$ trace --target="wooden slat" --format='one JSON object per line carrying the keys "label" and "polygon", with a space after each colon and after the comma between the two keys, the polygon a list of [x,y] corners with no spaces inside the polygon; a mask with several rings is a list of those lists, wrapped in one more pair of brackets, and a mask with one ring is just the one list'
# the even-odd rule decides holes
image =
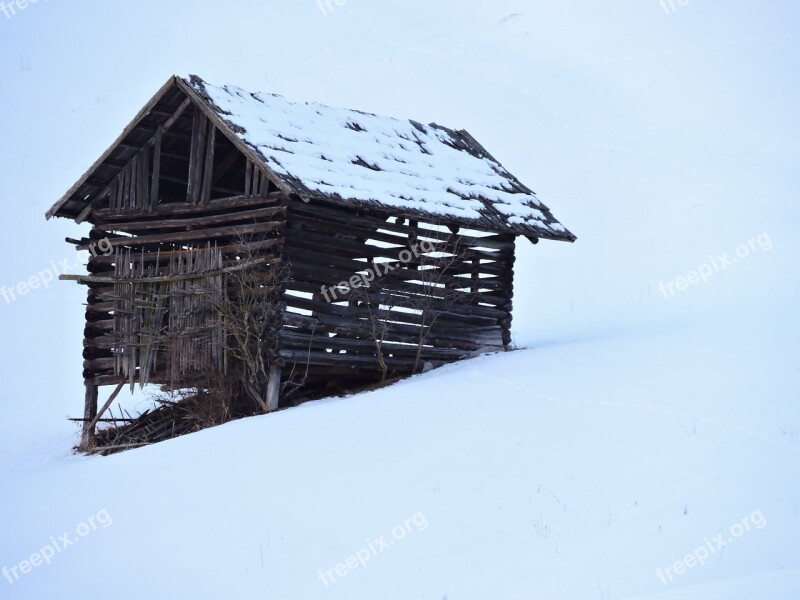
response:
{"label": "wooden slat", "polygon": [[164,129],[160,127],[154,138],[152,171],[150,195],[150,201],[149,210],[154,211],[157,207],[159,203],[161,158],[163,133]]}
{"label": "wooden slat", "polygon": [[142,204],[142,209],[150,209],[151,206],[150,195],[151,190],[150,179],[151,161],[152,159],[149,145],[145,145],[142,151],[142,193],[143,197]]}
{"label": "wooden slat", "polygon": [[213,275],[232,272],[261,265],[265,266],[279,264],[281,259],[275,258],[265,257],[267,258],[257,259],[241,265],[235,265],[211,271],[205,271],[194,273],[178,274],[174,274],[139,277],[125,276],[123,279],[118,276],[107,276],[75,275],[63,274],[59,276],[59,280],[68,280],[86,283],[154,283],[184,281],[194,279],[201,279]]}
{"label": "wooden slat", "polygon": [[191,98],[187,97],[183,101],[169,118],[161,125],[159,129],[161,134],[162,134],[169,130],[174,124],[182,115],[192,102]]}
{"label": "wooden slat", "polygon": [[203,181],[200,196],[200,201],[204,204],[208,204],[211,198],[211,184],[213,173],[216,138],[216,127],[209,121],[210,134],[209,132],[203,172]]}
{"label": "wooden slat", "polygon": [[245,174],[245,181],[244,196],[248,197],[252,195],[251,191],[253,174],[253,165],[251,161],[247,159],[246,163]]}
{"label": "wooden slat", "polygon": [[97,225],[94,229],[98,231],[123,231],[128,232],[152,230],[196,228],[197,227],[237,221],[246,221],[255,222],[264,217],[269,217],[282,213],[285,209],[281,206],[268,206],[260,208],[235,212],[224,212],[207,216],[160,220],[135,221],[105,225]]}
{"label": "wooden slat", "polygon": [[[225,254],[237,254],[243,252],[258,252],[281,247],[285,241],[281,238],[270,238],[268,239],[245,243],[236,243],[218,246],[218,249]],[[153,263],[157,262],[166,264],[172,254],[183,254],[187,250],[163,251],[156,253],[151,252],[138,256],[137,261],[143,261],[146,263]],[[117,259],[112,255],[108,256],[100,255],[91,259],[94,264],[103,264],[107,265],[115,263]],[[102,298],[102,292],[98,295]]]}
{"label": "wooden slat", "polygon": [[271,205],[284,201],[286,197],[281,193],[274,193],[267,197],[257,196],[253,197],[243,196],[233,196],[212,200],[206,205],[196,206],[182,202],[163,204],[154,211],[134,211],[127,213],[105,209],[96,210],[95,215],[98,224],[102,223],[123,222],[133,219],[145,219],[186,215],[194,216],[252,206]]}
{"label": "wooden slat", "polygon": [[[356,225],[371,229],[381,229],[401,233],[406,235],[413,234],[419,237],[431,237],[437,239],[441,237],[443,233],[421,226],[414,227],[386,220],[391,213],[382,211],[376,212],[371,215],[355,214],[353,210],[347,210],[322,201],[315,200],[309,203],[296,200],[291,200],[289,204],[290,211],[306,215],[312,218],[323,219],[332,223],[345,223],[349,225]],[[492,249],[507,250],[514,247],[514,234],[499,234],[481,237],[458,234],[458,236],[463,242],[475,247]]]}
{"label": "wooden slat", "polygon": [[186,201],[191,204],[195,204],[199,195],[200,180],[202,172],[201,163],[201,158],[203,154],[203,144],[205,139],[206,127],[206,116],[201,110],[197,109],[194,111],[191,139],[190,150],[190,159],[187,178],[187,192]]}
{"label": "wooden slat", "polygon": [[95,428],[98,422],[102,416],[111,405],[118,395],[123,388],[125,383],[120,383],[112,393],[108,399],[94,417],[88,425],[91,435],[94,435]]}
{"label": "wooden slat", "polygon": [[[121,247],[165,243],[171,243],[212,239],[227,236],[233,236],[268,232],[285,225],[285,221],[270,221],[266,223],[237,225],[183,232],[137,236],[130,236],[106,238],[112,247]],[[89,250],[89,244],[83,244],[76,249],[80,250]]]}

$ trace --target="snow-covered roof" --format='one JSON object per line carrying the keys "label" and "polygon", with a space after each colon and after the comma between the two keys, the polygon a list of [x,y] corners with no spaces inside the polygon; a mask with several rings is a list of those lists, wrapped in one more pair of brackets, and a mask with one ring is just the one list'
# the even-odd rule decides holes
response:
{"label": "snow-covered roof", "polygon": [[277,94],[251,93],[235,86],[214,86],[194,75],[184,80],[255,154],[263,160],[263,164],[292,191],[308,199],[324,198],[355,203],[375,204],[405,212],[530,236],[572,241],[576,238],[559,223],[534,194],[496,160],[466,131],[456,131],[434,124],[424,125],[417,122],[317,104],[292,102]]}
{"label": "snow-covered roof", "polygon": [[235,86],[213,86],[195,76],[171,78],[123,131],[119,138],[47,213],[47,217],[58,216],[72,218],[79,222],[88,217],[95,203],[100,201],[121,169],[144,144],[152,142],[153,132],[189,101],[197,105],[234,144],[284,192],[297,195],[307,201],[326,200],[340,204],[384,208],[397,215],[447,225],[458,225],[486,231],[570,241],[576,239],[535,195],[482,147],[468,132],[440,126],[311,103],[292,102],[277,94],[251,93]]}

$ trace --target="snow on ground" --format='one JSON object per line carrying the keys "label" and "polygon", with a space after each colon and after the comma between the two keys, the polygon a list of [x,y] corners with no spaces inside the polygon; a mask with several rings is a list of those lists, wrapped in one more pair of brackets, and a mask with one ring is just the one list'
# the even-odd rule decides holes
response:
{"label": "snow on ground", "polygon": [[[8,212],[0,242],[4,290],[39,273],[80,269],[63,236],[80,237],[86,228],[44,220],[43,213],[104,149],[170,74],[181,71],[293,98],[465,127],[522,181],[534,188],[579,242],[517,245],[514,338],[524,350],[453,365],[372,394],[321,401],[108,458],[72,456],[76,428],[64,419],[82,412],[80,340],[85,296],[79,286],[51,283],[0,304],[2,403],[0,426],[0,567],[17,568],[13,585],[0,571],[0,599],[79,598],[89,593],[110,598],[552,599],[727,600],[800,598],[800,439],[799,281],[796,273],[800,143],[797,66],[797,5],[781,0],[769,4],[690,2],[665,11],[657,2],[575,0],[548,5],[519,0],[385,3],[348,0],[325,13],[311,0],[280,3],[145,0],[124,5],[84,0],[79,11],[67,3],[33,3],[0,22],[0,195]],[[43,548],[51,564],[19,566]],[[236,44],[220,33],[237,31]]]}
{"label": "snow on ground", "polygon": [[[790,360],[753,365],[753,354],[785,340],[786,332],[765,331],[746,348],[735,340],[757,333],[745,326],[680,329],[671,333],[618,335],[600,339],[555,343],[451,366],[374,393],[316,402],[274,415],[248,419],[137,451],[106,458],[70,458],[4,473],[0,526],[10,542],[0,547],[0,565],[12,566],[63,533],[72,533],[94,515],[111,525],[100,526],[4,591],[6,598],[56,597],[83,581],[91,581],[94,594],[118,598],[179,597],[189,588],[193,597],[367,598],[754,598],[796,598],[800,588],[800,496],[797,485],[800,440],[786,422],[798,423],[798,409],[788,410],[784,399],[791,390],[778,383]],[[675,575],[673,565],[703,546],[705,563]],[[363,550],[364,563],[337,575],[335,568]],[[738,384],[723,390],[725,368],[737,373]],[[762,391],[752,378],[758,374],[773,383]],[[725,546],[707,545],[720,533]],[[673,566],[672,582],[663,570]]]}

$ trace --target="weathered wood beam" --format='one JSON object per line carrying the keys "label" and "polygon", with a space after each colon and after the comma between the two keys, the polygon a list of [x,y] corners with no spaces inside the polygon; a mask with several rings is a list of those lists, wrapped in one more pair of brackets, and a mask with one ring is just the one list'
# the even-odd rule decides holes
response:
{"label": "weathered wood beam", "polygon": [[149,211],[155,210],[159,202],[161,167],[162,145],[164,129],[159,128],[154,138],[153,153],[153,166],[151,179]]}
{"label": "weathered wood beam", "polygon": [[[248,242],[243,244],[235,243],[218,246],[218,250],[224,254],[230,254],[247,253],[261,251],[279,247],[285,243],[282,238],[270,238],[265,240],[261,240],[254,242]],[[169,260],[172,255],[186,255],[186,250],[167,251],[161,250],[158,252],[146,252],[135,257],[137,264],[143,262],[146,264],[158,262],[165,265],[169,264]],[[114,255],[104,256],[101,255],[92,259],[95,264],[100,264],[111,265],[115,264],[117,259]],[[112,268],[109,272],[113,272]]]}
{"label": "weathered wood beam", "polygon": [[124,382],[118,385],[107,400],[102,407],[92,419],[88,427],[89,427],[91,436],[94,437],[96,425],[102,416],[111,405],[125,385]]}
{"label": "weathered wood beam", "polygon": [[257,222],[264,217],[269,217],[282,213],[285,209],[281,206],[269,206],[265,207],[236,212],[225,212],[206,216],[178,219],[135,221],[104,225],[96,225],[94,230],[103,232],[120,231],[130,232],[135,231],[173,229],[186,229],[201,226],[215,225],[228,222],[249,220],[251,222]]}
{"label": "weathered wood beam", "polygon": [[[433,287],[400,280],[392,280],[389,287],[392,292],[413,295],[410,297],[419,298],[444,299],[451,302],[481,305],[485,304],[506,311],[511,302],[507,297],[496,292],[480,291],[476,293],[464,291],[468,285],[468,283],[461,289]],[[322,285],[329,285],[316,278],[305,277],[292,279],[288,284],[289,290],[309,293],[320,293]],[[381,287],[379,283],[368,288],[360,288],[357,294],[358,300],[378,301],[382,296]],[[342,300],[348,300],[347,296],[343,296]]]}
{"label": "weathered wood beam", "polygon": [[[170,243],[207,240],[220,237],[242,235],[268,232],[285,225],[285,220],[252,224],[246,224],[204,229],[199,230],[164,234],[155,234],[139,236],[129,236],[106,238],[106,243],[114,247],[124,247],[151,244]],[[78,250],[89,250],[89,243],[78,247]]]}
{"label": "weathered wood beam", "polygon": [[[373,211],[369,214],[356,214],[351,210],[347,210],[316,200],[310,203],[295,200],[291,200],[288,205],[292,213],[299,213],[311,218],[322,220],[329,223],[341,223],[346,225],[363,227],[369,230],[380,229],[406,235],[413,234],[417,237],[422,237],[440,240],[445,233],[424,227],[424,223],[415,227],[385,220],[392,214],[386,211]],[[497,234],[481,237],[459,234],[456,237],[466,244],[479,248],[506,250],[514,247],[514,234]]]}
{"label": "weathered wood beam", "polygon": [[113,221],[126,221],[132,219],[146,219],[164,217],[170,217],[182,215],[197,215],[253,206],[266,205],[273,205],[286,199],[284,194],[279,192],[264,196],[249,197],[242,195],[238,195],[211,200],[206,206],[195,206],[181,202],[163,204],[153,211],[135,211],[124,213],[106,209],[99,209],[95,214],[98,220],[98,224]]}
{"label": "weathered wood beam", "polygon": [[[417,281],[422,280],[428,283],[439,283],[449,287],[460,287],[469,288],[472,266],[462,261],[444,264],[430,264],[432,268],[422,271],[407,268],[397,261],[371,264],[367,262],[358,261],[348,256],[337,256],[335,247],[327,253],[314,251],[298,245],[296,238],[287,238],[287,254],[292,265],[302,277],[312,277],[314,281],[320,280],[330,286],[342,281],[348,281],[353,275],[371,268],[381,276],[376,279],[387,277],[408,281]],[[482,274],[493,276],[480,278],[480,288],[485,289],[494,289],[510,280],[508,267],[496,267],[494,263],[481,263]],[[380,271],[376,270],[376,265],[380,265]],[[346,254],[340,250],[338,254]]]}
{"label": "weathered wood beam", "polygon": [[267,408],[270,412],[278,409],[279,407],[281,382],[281,369],[276,365],[271,365],[269,369],[269,375],[266,393]]}
{"label": "weathered wood beam", "polygon": [[211,198],[212,181],[217,130],[213,123],[209,122],[210,131],[207,146],[203,171],[202,185],[200,193],[200,201],[204,204],[208,204]]}
{"label": "weathered wood beam", "polygon": [[281,258],[267,257],[246,262],[246,263],[208,271],[200,271],[192,273],[176,274],[170,274],[161,276],[131,277],[77,275],[63,274],[59,276],[59,280],[76,281],[83,283],[151,283],[184,281],[194,279],[202,279],[214,275],[238,271],[262,265],[274,265],[281,262]]}
{"label": "weathered wood beam", "polygon": [[249,160],[247,160],[245,170],[245,182],[244,195],[247,197],[252,195],[251,193],[253,173],[253,163]]}
{"label": "weathered wood beam", "polygon": [[84,421],[79,449],[84,452],[89,452],[93,446],[94,442],[94,430],[90,425],[96,416],[97,412],[98,386],[86,383],[85,388],[85,396]]}
{"label": "weathered wood beam", "polygon": [[284,300],[288,306],[311,311],[317,314],[326,314],[346,318],[363,320],[376,319],[382,323],[387,322],[409,323],[415,325],[421,325],[424,317],[427,326],[435,319],[437,326],[442,327],[460,328],[469,327],[497,327],[497,318],[463,314],[451,310],[437,310],[427,309],[425,314],[420,314],[393,309],[389,310],[363,307],[337,305],[294,296],[286,295]]}
{"label": "weathered wood beam", "polygon": [[[346,336],[369,336],[375,334],[367,321],[319,313],[313,317],[290,312],[286,312],[281,316],[285,325],[319,333],[326,331]],[[502,348],[501,330],[499,326],[484,328],[443,328],[437,323],[430,330],[426,338],[430,343],[445,347],[461,348],[475,350],[483,346],[494,345]],[[382,336],[384,340],[411,343],[417,343],[419,338],[419,325],[414,325],[390,322],[386,324],[386,329]]]}
{"label": "weathered wood beam", "polygon": [[[356,352],[364,354],[374,354],[377,350],[376,342],[372,340],[350,338],[343,336],[330,337],[323,335],[313,335],[301,333],[290,330],[285,330],[280,333],[281,340],[287,349],[302,349],[342,351]],[[416,338],[413,342],[402,343],[386,341],[381,342],[381,351],[386,355],[415,357],[419,346]],[[471,350],[425,346],[422,351],[426,357],[443,360],[454,360],[468,355]]]}
{"label": "weathered wood beam", "polygon": [[159,128],[162,134],[166,132],[171,129],[174,124],[183,114],[192,102],[191,98],[187,97],[176,109],[172,114]]}
{"label": "weathered wood beam", "polygon": [[194,113],[192,135],[190,149],[190,160],[188,173],[187,196],[187,203],[196,204],[199,200],[202,183],[203,159],[205,148],[205,144],[208,131],[208,119],[203,111],[196,109]]}

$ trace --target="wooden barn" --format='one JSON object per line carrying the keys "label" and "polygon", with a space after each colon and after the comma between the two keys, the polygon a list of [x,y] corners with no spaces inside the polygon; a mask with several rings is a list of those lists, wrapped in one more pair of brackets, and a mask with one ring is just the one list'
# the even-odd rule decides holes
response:
{"label": "wooden barn", "polygon": [[[313,397],[420,371],[451,361],[510,346],[515,238],[574,241],[576,237],[560,224],[529,188],[512,175],[467,132],[310,103],[295,103],[273,94],[253,94],[232,86],[214,87],[198,77],[175,77],[159,90],[112,145],[46,214],[92,224],[88,238],[66,240],[89,254],[87,275],[62,276],[88,286],[83,346],[85,395],[82,447],[91,450],[100,418],[124,385],[160,384],[164,390],[219,388],[258,411],[269,411]],[[98,387],[115,386],[108,400],[98,411]]]}

